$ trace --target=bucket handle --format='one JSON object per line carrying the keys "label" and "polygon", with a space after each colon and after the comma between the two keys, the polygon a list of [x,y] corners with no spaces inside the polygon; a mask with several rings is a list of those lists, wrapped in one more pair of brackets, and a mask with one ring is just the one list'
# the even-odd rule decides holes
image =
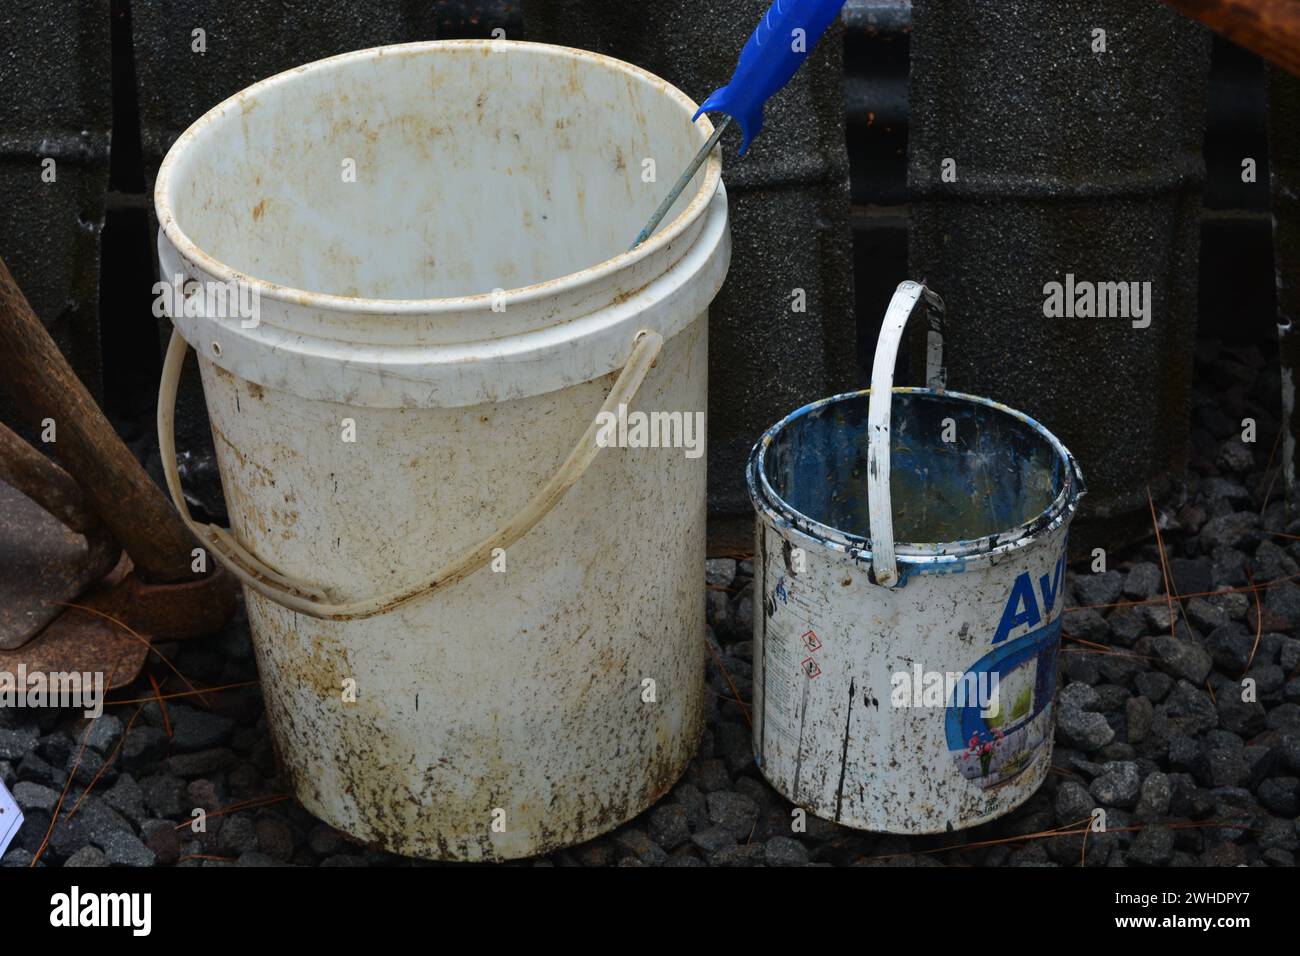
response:
{"label": "bucket handle", "polygon": [[946,370],[943,364],[943,328],[945,309],[941,298],[921,283],[909,280],[898,286],[885,315],[875,352],[868,409],[868,504],[871,541],[871,572],[876,585],[893,588],[900,584],[896,561],[890,480],[891,421],[892,391],[898,349],[907,323],[919,307],[925,305],[928,324],[926,350],[926,387],[942,394],[946,386]]}
{"label": "bucket handle", "polygon": [[319,620],[344,621],[375,617],[463,580],[489,563],[496,549],[512,546],[547,515],[586,472],[601,449],[597,436],[606,414],[614,414],[620,404],[630,404],[663,347],[664,339],[657,331],[641,330],[635,337],[631,353],[595,418],[555,474],[525,505],[493,533],[433,573],[424,582],[366,600],[340,604],[331,603],[328,593],[301,580],[280,573],[257,557],[228,530],[211,524],[201,525],[193,519],[183,495],[177,465],[174,428],[175,404],[181,371],[190,346],[177,330],[173,330],[162,373],[157,419],[160,450],[167,486],[175,507],[190,530],[231,573],[253,591],[286,608]]}

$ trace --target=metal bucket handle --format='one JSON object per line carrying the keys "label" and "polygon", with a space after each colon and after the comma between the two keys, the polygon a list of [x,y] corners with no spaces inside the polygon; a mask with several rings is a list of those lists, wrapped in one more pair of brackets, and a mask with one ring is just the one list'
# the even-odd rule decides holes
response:
{"label": "metal bucket handle", "polygon": [[876,584],[891,588],[899,585],[895,546],[890,480],[891,419],[892,392],[897,354],[904,330],[915,311],[924,303],[927,312],[926,387],[942,394],[946,385],[946,370],[943,364],[943,327],[945,308],[941,298],[921,283],[908,280],[899,285],[890,303],[883,321],[874,358],[868,410],[869,447],[868,452],[868,503],[871,543],[871,573]]}
{"label": "metal bucket handle", "polygon": [[634,338],[631,353],[597,415],[558,470],[528,503],[493,533],[433,573],[421,583],[366,600],[341,604],[330,603],[330,595],[305,581],[282,574],[257,557],[228,530],[211,524],[201,525],[194,520],[183,497],[177,466],[174,429],[175,404],[182,366],[190,346],[177,330],[173,330],[162,373],[157,418],[159,445],[167,486],[175,507],[190,530],[233,575],[251,589],[283,607],[317,619],[343,621],[375,617],[462,580],[487,565],[496,549],[512,546],[547,515],[586,472],[601,449],[597,438],[604,415],[615,413],[620,404],[630,404],[663,347],[664,339],[657,331],[641,330]]}

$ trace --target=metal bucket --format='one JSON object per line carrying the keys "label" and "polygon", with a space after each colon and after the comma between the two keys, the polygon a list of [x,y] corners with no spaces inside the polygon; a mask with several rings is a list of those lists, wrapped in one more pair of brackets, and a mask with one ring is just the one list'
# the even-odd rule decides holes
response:
{"label": "metal bucket", "polygon": [[[973,826],[1014,809],[1040,785],[1050,767],[1067,527],[1085,490],[1081,472],[1066,448],[1036,421],[991,400],[944,391],[941,300],[918,283],[905,281],[892,299],[877,348],[871,389],[827,399],[802,408],[763,434],[748,462],[749,491],[758,514],[756,545],[763,612],[755,615],[754,749],[763,774],[787,798],[821,817],[863,829],[920,835]],[[892,388],[896,352],[907,320],[922,305],[929,314],[927,388]]]}
{"label": "metal bucket", "polygon": [[[698,580],[704,559],[705,458],[670,447],[604,447],[602,421],[621,409],[703,414],[707,387],[707,308],[725,278],[730,247],[720,159],[714,155],[658,234],[632,252],[624,252],[668,186],[645,177],[649,159],[662,171],[682,168],[712,131],[690,121],[696,104],[665,82],[625,63],[575,50],[498,40],[384,46],[313,63],[254,85],[206,114],[175,143],[158,176],[159,252],[165,276],[197,280],[192,296],[167,308],[177,327],[164,370],[158,425],[171,494],[208,550],[244,582],[271,732],[289,787],[310,811],[340,829],[395,853],[456,860],[521,858],[591,838],[631,818],[670,788],[688,763],[702,731],[704,620]],[[189,346],[197,350],[232,530],[200,526],[188,515],[174,465],[173,412],[176,381]],[[259,317],[224,315],[200,294],[228,280],[259,294]]]}

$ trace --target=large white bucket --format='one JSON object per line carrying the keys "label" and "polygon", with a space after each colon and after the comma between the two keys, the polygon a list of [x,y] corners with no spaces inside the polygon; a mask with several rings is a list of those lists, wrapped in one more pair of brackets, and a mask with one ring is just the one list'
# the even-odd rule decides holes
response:
{"label": "large white bucket", "polygon": [[168,353],[158,420],[165,461],[173,461],[172,403],[187,344],[197,351],[233,529],[196,528],[209,549],[244,580],[270,726],[289,785],[305,806],[330,824],[396,853],[460,860],[519,858],[590,838],[631,818],[672,786],[692,755],[702,729],[704,622],[698,583],[704,558],[705,458],[678,448],[601,448],[595,420],[600,408],[696,413],[706,410],[707,307],[724,280],[731,248],[719,157],[710,159],[657,235],[631,253],[623,250],[712,129],[690,122],[696,104],[663,81],[624,63],[580,51],[524,43],[461,41],[388,46],[316,62],[256,84],[215,108],[180,137],[161,167],[156,192],[163,274],[198,280],[197,293],[234,281],[261,297],[256,322],[196,295],[170,310],[178,332]]}
{"label": "large white bucket", "polygon": [[[942,302],[920,284],[905,281],[890,304],[877,350],[870,390],[822,400],[797,411],[765,433],[751,455],[747,480],[758,515],[756,540],[762,606],[754,621],[754,747],[762,772],[785,797],[824,818],[863,829],[921,835],[977,825],[1015,808],[1038,788],[1050,767],[1067,527],[1085,487],[1077,464],[1061,443],[1033,419],[993,401],[945,391],[942,364]],[[892,388],[896,352],[907,319],[921,305],[929,312],[927,388]]]}

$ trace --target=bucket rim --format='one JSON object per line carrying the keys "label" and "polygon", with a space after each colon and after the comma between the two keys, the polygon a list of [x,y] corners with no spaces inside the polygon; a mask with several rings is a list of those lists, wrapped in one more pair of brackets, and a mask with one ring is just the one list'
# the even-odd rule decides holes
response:
{"label": "bucket rim", "polygon": [[[647,259],[658,256],[680,239],[707,211],[722,182],[722,160],[715,150],[705,163],[703,181],[684,210],[638,246],[581,270],[517,288],[471,295],[415,299],[392,299],[342,296],[290,287],[243,273],[205,252],[179,227],[170,197],[177,169],[188,149],[232,110],[242,110],[242,101],[291,82],[300,74],[336,68],[344,64],[374,60],[387,55],[409,55],[454,48],[502,52],[516,48],[571,61],[584,61],[631,76],[676,101],[689,118],[697,111],[699,105],[676,86],[646,70],[616,58],[577,48],[518,40],[457,39],[388,44],[352,51],[302,64],[258,81],[225,99],[201,115],[172,144],[158,169],[153,196],[159,227],[180,256],[219,281],[242,284],[268,300],[344,314],[372,314],[424,316],[488,309],[504,295],[513,306],[534,303],[607,279]],[[715,129],[706,114],[693,124],[702,146]]]}
{"label": "bucket rim", "polygon": [[[1052,432],[1034,418],[995,400],[949,390],[896,386],[890,392],[969,402],[990,408],[1015,418],[1049,442],[1065,469],[1065,480],[1056,498],[1038,515],[1011,528],[982,537],[948,542],[897,542],[895,548],[899,564],[908,565],[910,572],[954,570],[1029,546],[1070,519],[1087,490],[1078,461]],[[839,394],[807,404],[780,420],[763,433],[752,449],[747,463],[746,478],[751,502],[757,512],[779,528],[788,528],[830,549],[869,564],[872,557],[871,539],[828,526],[811,518],[789,505],[769,484],[763,461],[776,436],[793,422],[831,404],[870,396],[870,388]]]}

